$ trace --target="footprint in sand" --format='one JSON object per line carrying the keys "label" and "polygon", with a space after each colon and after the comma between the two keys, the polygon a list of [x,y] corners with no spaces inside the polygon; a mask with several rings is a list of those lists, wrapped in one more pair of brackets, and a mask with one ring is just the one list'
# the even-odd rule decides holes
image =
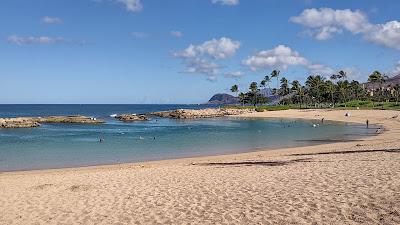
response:
{"label": "footprint in sand", "polygon": [[38,185],[33,187],[33,189],[38,190],[43,190],[50,187],[54,186],[54,184],[41,184],[43,185]]}
{"label": "footprint in sand", "polygon": [[86,191],[94,188],[94,186],[90,185],[73,185],[67,189],[74,192],[82,191]]}

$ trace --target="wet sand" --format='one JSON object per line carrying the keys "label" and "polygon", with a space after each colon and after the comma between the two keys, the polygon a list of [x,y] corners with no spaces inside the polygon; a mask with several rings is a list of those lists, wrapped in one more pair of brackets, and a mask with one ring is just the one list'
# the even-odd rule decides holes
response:
{"label": "wet sand", "polygon": [[361,140],[304,147],[260,151],[233,155],[215,156],[118,165],[35,171],[0,173],[0,224],[400,224],[400,111],[381,111],[359,110],[350,111],[350,118],[343,115],[348,111],[324,110],[288,110],[286,111],[264,112],[241,115],[239,117],[272,117],[314,119],[318,122],[322,119],[349,122],[365,123],[368,118],[372,126],[379,125],[385,128],[379,135],[366,137]]}

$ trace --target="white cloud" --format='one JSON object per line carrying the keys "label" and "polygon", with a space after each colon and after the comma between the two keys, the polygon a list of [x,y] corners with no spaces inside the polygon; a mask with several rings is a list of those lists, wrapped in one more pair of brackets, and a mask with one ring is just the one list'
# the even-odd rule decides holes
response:
{"label": "white cloud", "polygon": [[284,45],[279,45],[273,49],[260,51],[254,55],[250,56],[242,62],[244,65],[248,66],[251,70],[255,71],[260,69],[269,68],[274,68],[287,69],[288,66],[297,65],[302,65],[304,66],[309,64],[308,60],[300,55],[299,53]]}
{"label": "white cloud", "polygon": [[210,62],[204,59],[196,58],[192,58],[194,59],[188,59],[184,61],[184,62],[186,66],[185,70],[181,72],[188,73],[198,73],[210,75],[216,75],[220,72],[219,71],[220,66],[218,64],[211,62]]}
{"label": "white cloud", "polygon": [[325,75],[331,75],[335,73],[335,70],[328,66],[321,64],[309,64],[311,65],[306,65],[306,67],[312,74]]}
{"label": "white cloud", "polygon": [[216,81],[217,77],[220,72],[219,69],[220,71],[221,66],[213,62],[211,62],[207,60],[199,58],[188,58],[183,61],[185,68],[182,72],[183,73],[197,74],[201,74],[206,75],[208,81]]}
{"label": "white cloud", "polygon": [[185,68],[182,72],[187,73],[193,73],[202,74],[207,76],[207,80],[212,81],[216,81],[218,75],[221,75],[220,70],[222,67],[215,61],[226,59],[235,55],[236,51],[240,48],[240,42],[232,40],[229,38],[223,37],[219,39],[214,39],[210,40],[198,45],[194,45],[192,44],[184,50],[172,53],[175,58],[181,58]]}
{"label": "white cloud", "polygon": [[65,44],[72,44],[81,45],[86,43],[83,41],[79,41],[67,39],[61,37],[57,37],[39,36],[38,37],[32,36],[24,37],[16,35],[12,35],[7,38],[8,42],[12,44],[19,45],[30,45],[37,44],[41,45],[58,44],[60,43]]}
{"label": "white cloud", "polygon": [[228,5],[232,6],[237,5],[239,4],[239,0],[212,0],[210,1],[214,4]]}
{"label": "white cloud", "polygon": [[279,45],[273,49],[260,51],[253,55],[242,61],[243,64],[249,67],[252,71],[256,71],[266,69],[280,69],[285,70],[292,66],[299,66],[303,67],[309,71],[313,74],[325,75],[326,76],[330,75],[335,72],[335,70],[326,65],[313,63],[309,60],[301,55],[296,51],[284,45]]}
{"label": "white cloud", "polygon": [[240,78],[244,76],[245,74],[243,72],[239,71],[235,71],[233,72],[229,72],[224,74],[225,77],[228,78]]}
{"label": "white cloud", "polygon": [[135,38],[144,38],[149,36],[149,34],[142,32],[131,32],[130,35]]}
{"label": "white cloud", "polygon": [[179,52],[175,52],[174,55],[176,57],[186,58],[195,57],[202,55],[207,55],[212,57],[215,59],[224,59],[233,56],[240,47],[240,42],[232,40],[229,38],[223,37],[219,39],[214,39],[205,42],[199,45],[191,45],[184,50]]}
{"label": "white cloud", "polygon": [[116,0],[119,2],[125,5],[125,7],[128,11],[133,12],[138,12],[142,10],[143,8],[143,6],[140,0]]}
{"label": "white cloud", "polygon": [[184,34],[180,31],[172,31],[171,30],[170,35],[177,38],[181,38],[183,35]]}
{"label": "white cloud", "polygon": [[314,9],[306,9],[298,16],[290,18],[290,21],[311,28],[325,28],[327,27],[339,29],[341,27],[345,28],[353,33],[359,33],[364,31],[367,29],[368,21],[367,17],[360,11],[353,11],[349,9],[340,10],[336,10],[329,8],[324,8],[318,9],[312,8]]}
{"label": "white cloud", "polygon": [[368,40],[375,43],[384,45],[387,47],[394,48],[398,50],[400,50],[400,22],[398,21],[391,21],[384,24],[378,24],[374,26],[373,27],[370,31],[364,34],[364,37]]}
{"label": "white cloud", "polygon": [[355,34],[362,34],[365,39],[371,42],[400,50],[400,21],[392,21],[382,24],[374,24],[370,23],[366,15],[362,12],[358,10],[353,11],[349,9],[337,10],[329,8],[322,8],[318,9],[312,8],[314,9],[306,9],[298,16],[290,18],[290,21],[304,26],[310,29],[306,33],[318,40],[326,40],[331,38],[336,34],[342,33],[343,29]]}
{"label": "white cloud", "polygon": [[50,17],[46,16],[42,18],[42,22],[48,24],[62,24],[63,22],[60,18],[54,17]]}
{"label": "white cloud", "polygon": [[342,29],[335,27],[325,26],[327,27],[323,27],[316,30],[310,30],[310,32],[309,34],[313,37],[318,40],[326,40],[331,38],[336,34],[338,34],[342,33]]}

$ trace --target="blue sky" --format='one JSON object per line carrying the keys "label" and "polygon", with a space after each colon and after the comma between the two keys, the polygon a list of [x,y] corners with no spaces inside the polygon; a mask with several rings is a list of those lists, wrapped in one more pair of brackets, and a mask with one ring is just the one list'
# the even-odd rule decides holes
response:
{"label": "blue sky", "polygon": [[328,75],[342,69],[347,71],[350,78],[365,80],[368,74],[374,70],[379,70],[390,75],[400,73],[400,5],[398,0],[375,1],[369,0],[357,1],[287,0],[103,0],[2,0],[0,4],[0,103],[205,103],[214,93],[227,92],[231,85],[238,84],[243,91],[252,80],[259,81],[273,69],[280,69],[282,75],[291,80],[296,79],[303,81],[310,74]]}

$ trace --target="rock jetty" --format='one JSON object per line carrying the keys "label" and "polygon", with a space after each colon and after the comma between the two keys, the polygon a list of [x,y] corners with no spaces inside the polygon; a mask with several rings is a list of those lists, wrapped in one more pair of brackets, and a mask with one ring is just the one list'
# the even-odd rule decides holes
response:
{"label": "rock jetty", "polygon": [[180,109],[168,111],[155,112],[151,115],[168,118],[183,119],[187,119],[208,118],[221,117],[231,115],[237,115],[254,112],[254,110],[252,109],[235,109],[215,108],[209,108],[205,109],[196,110],[190,109]]}
{"label": "rock jetty", "polygon": [[68,123],[87,124],[97,124],[104,123],[104,121],[91,117],[81,116],[77,115],[79,116],[59,116],[39,117],[32,117],[32,121],[33,120],[39,123]]}
{"label": "rock jetty", "polygon": [[0,118],[0,128],[31,128],[40,126],[40,123],[36,122],[29,118]]}
{"label": "rock jetty", "polygon": [[148,121],[149,119],[150,118],[146,115],[140,114],[139,115],[135,114],[123,114],[121,115],[117,115],[115,118],[121,121],[127,122],[138,121]]}
{"label": "rock jetty", "polygon": [[104,123],[104,121],[89,117],[81,116],[51,116],[47,117],[29,117],[7,118],[0,118],[0,128],[26,128],[39,127],[41,124],[46,123],[64,123],[87,124],[97,124]]}

